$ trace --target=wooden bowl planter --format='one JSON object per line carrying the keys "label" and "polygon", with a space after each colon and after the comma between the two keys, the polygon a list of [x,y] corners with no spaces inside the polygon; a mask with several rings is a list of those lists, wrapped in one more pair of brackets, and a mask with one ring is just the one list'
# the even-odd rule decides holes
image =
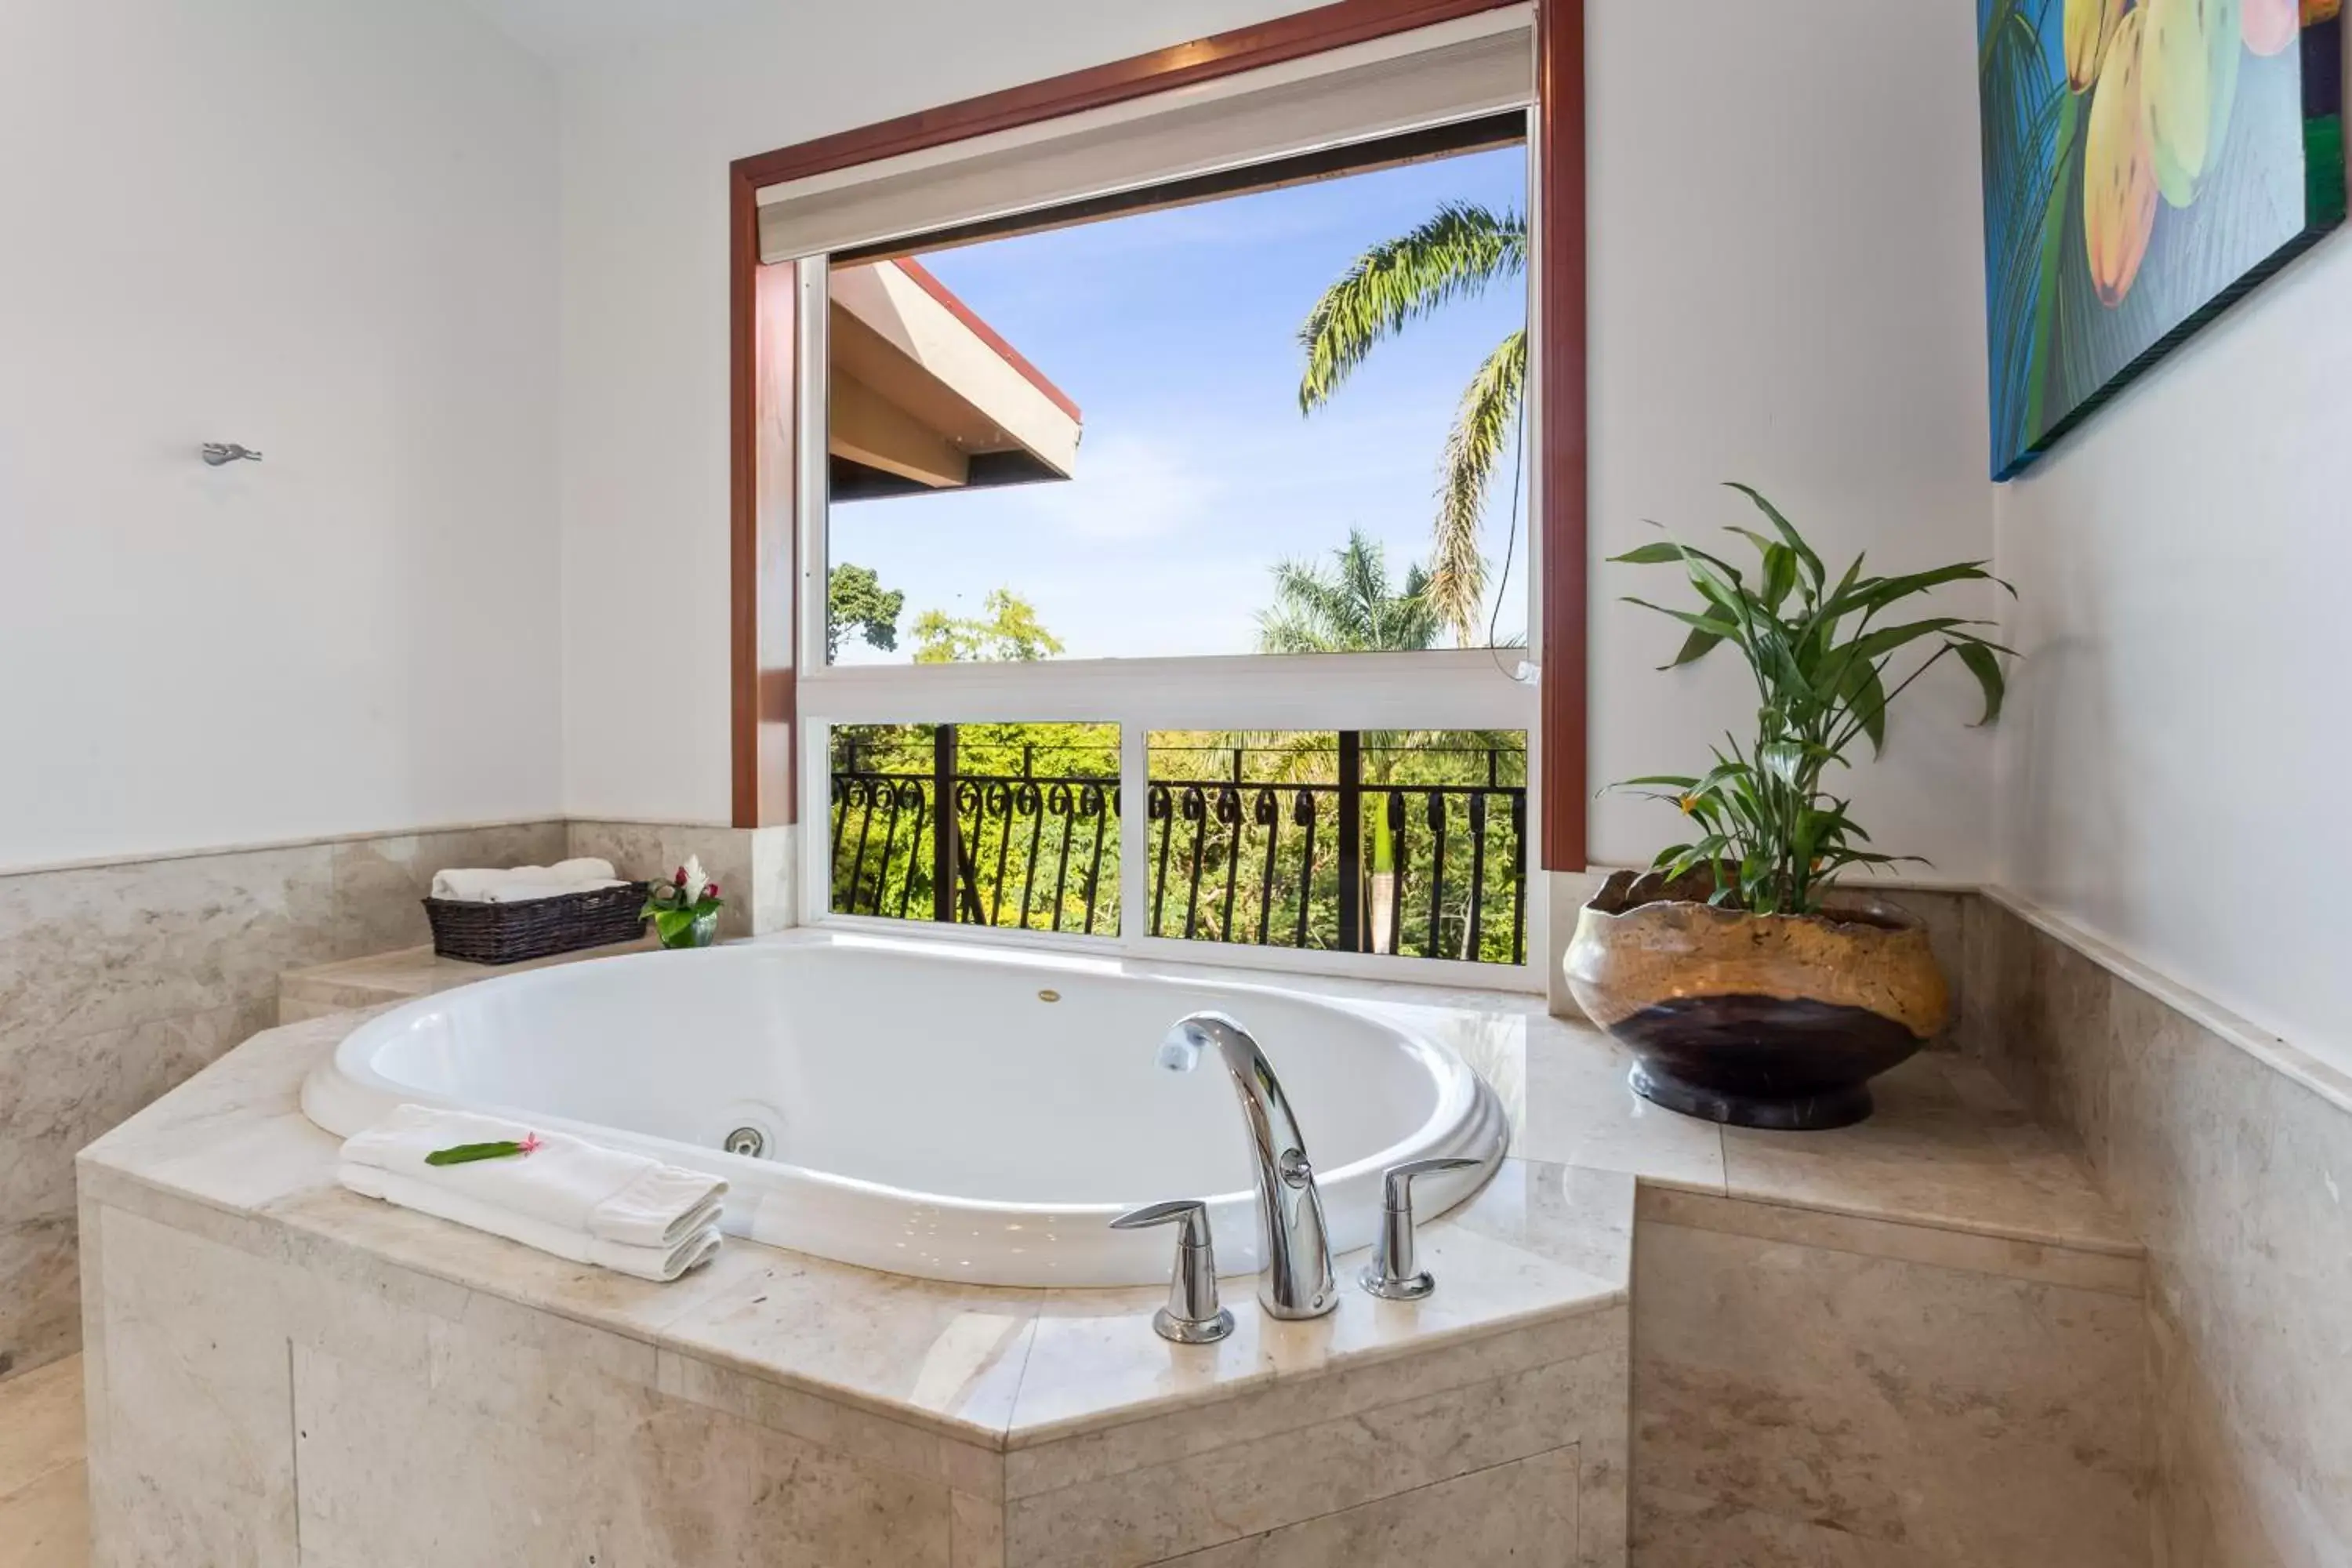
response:
{"label": "wooden bowl planter", "polygon": [[1907,1059],[1945,1026],[1949,1007],[1947,985],[1916,916],[1863,897],[1839,898],[1818,915],[1759,915],[1707,905],[1714,874],[1702,868],[1667,883],[1656,873],[1617,872],[1582,910],[1563,964],[1571,993],[1589,1018],[1636,1052],[1632,1087],[1652,1101],[1694,1117],[1738,1126],[1796,1130],[1833,1128],[1860,1121],[1873,1110],[1867,1079]]}

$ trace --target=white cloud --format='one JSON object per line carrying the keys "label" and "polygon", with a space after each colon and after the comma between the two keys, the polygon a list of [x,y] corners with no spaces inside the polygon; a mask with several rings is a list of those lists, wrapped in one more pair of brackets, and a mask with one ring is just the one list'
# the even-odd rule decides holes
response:
{"label": "white cloud", "polygon": [[1212,468],[1213,454],[1203,451],[1188,455],[1172,444],[1140,433],[1118,432],[1081,444],[1073,479],[1026,491],[1037,519],[1066,536],[1083,540],[1130,542],[1171,537],[1208,517],[1223,486]]}

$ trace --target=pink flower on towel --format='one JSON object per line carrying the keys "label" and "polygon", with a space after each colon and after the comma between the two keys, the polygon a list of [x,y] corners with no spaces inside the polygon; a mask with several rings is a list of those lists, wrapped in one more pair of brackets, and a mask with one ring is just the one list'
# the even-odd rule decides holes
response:
{"label": "pink flower on towel", "polygon": [[517,1148],[517,1154],[527,1155],[538,1150],[543,1145],[535,1132],[527,1131],[525,1137],[520,1142]]}

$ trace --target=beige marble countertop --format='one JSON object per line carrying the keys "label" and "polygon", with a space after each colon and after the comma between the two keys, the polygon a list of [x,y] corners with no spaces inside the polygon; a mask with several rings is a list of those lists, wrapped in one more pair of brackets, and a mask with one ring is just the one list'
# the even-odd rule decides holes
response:
{"label": "beige marble countertop", "polygon": [[284,972],[278,980],[281,1023],[415,998],[508,973],[527,972],[623,953],[654,950],[658,942],[649,934],[633,941],[572,952],[506,965],[488,965],[441,956],[428,944]]}
{"label": "beige marble countertop", "polygon": [[[1423,1253],[1442,1288],[1421,1304],[1382,1303],[1349,1289],[1333,1315],[1307,1324],[1265,1321],[1239,1279],[1226,1283],[1237,1331],[1215,1347],[1168,1346],[1147,1327],[1163,1290],[1001,1289],[905,1279],[732,1239],[713,1264],[667,1287],[611,1275],[346,1193],[333,1183],[336,1142],[299,1112],[299,1080],[363,1016],[344,1012],[263,1032],[80,1153],[83,1195],[319,1268],[352,1269],[375,1260],[656,1344],[690,1362],[773,1382],[782,1399],[804,1391],[987,1450],[1010,1450],[1227,1396],[1259,1385],[1395,1359],[1555,1321],[1562,1327],[1627,1299],[1636,1184],[1686,1205],[1748,1205],[1855,1227],[1852,1248],[1934,1257],[1938,1246],[2007,1246],[2136,1268],[2140,1245],[2068,1153],[1970,1061],[1929,1052],[1879,1080],[1880,1113],[1861,1126],[1829,1133],[1757,1133],[1685,1119],[1631,1095],[1624,1051],[1591,1028],[1547,1016],[1536,996],[1286,976],[1192,966],[1182,972],[1339,995],[1449,1042],[1486,1076],[1510,1110],[1515,1141],[1498,1175],[1470,1202],[1423,1226]],[[381,960],[384,976],[415,971],[413,952]]]}

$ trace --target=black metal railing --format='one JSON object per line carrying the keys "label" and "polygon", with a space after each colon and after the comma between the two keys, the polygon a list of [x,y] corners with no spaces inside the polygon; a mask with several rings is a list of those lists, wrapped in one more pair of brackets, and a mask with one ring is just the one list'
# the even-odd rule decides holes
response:
{"label": "black metal railing", "polygon": [[[1339,731],[1319,778],[1252,779],[1250,763],[1266,750],[1239,746],[1154,752],[1147,786],[1145,930],[1155,936],[1328,951],[1378,952],[1520,964],[1526,952],[1524,752],[1501,746],[1452,749],[1367,747],[1358,732]],[[1030,930],[1115,934],[1119,928],[1120,797],[1117,777],[1096,772],[1040,773],[1024,747],[1019,772],[960,771],[953,726],[938,727],[929,769],[863,766],[853,751],[832,775],[833,905],[836,911]],[[1399,771],[1446,773],[1442,779],[1399,780]]]}

